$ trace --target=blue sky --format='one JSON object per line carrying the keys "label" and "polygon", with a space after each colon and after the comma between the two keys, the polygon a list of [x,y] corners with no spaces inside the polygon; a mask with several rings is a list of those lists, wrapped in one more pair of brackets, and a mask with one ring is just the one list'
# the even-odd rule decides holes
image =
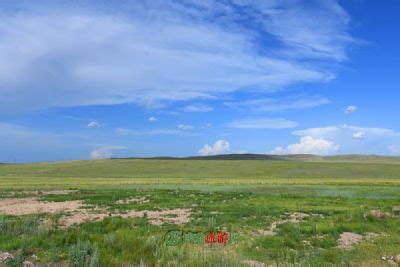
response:
{"label": "blue sky", "polygon": [[325,1],[236,0],[218,1],[166,0],[140,1],[134,0],[98,1],[2,0],[0,6],[0,162],[27,162],[135,156],[182,156],[248,152],[255,153],[290,154],[305,153],[325,155],[340,154],[369,154],[400,155],[399,90],[400,41],[398,35],[400,4],[393,0],[385,1],[385,5],[373,0]]}

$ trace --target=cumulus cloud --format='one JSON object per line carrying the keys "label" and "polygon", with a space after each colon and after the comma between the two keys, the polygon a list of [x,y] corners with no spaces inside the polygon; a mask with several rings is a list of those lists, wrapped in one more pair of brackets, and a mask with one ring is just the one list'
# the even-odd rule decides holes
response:
{"label": "cumulus cloud", "polygon": [[272,154],[306,154],[325,155],[332,154],[338,151],[339,146],[330,141],[324,139],[320,139],[314,138],[310,136],[301,137],[299,143],[291,144],[286,147],[288,148],[278,147],[269,152]]}
{"label": "cumulus cloud", "polygon": [[358,108],[355,106],[348,106],[345,110],[345,114],[349,115],[357,111]]}
{"label": "cumulus cloud", "polygon": [[211,146],[207,144],[205,145],[198,151],[199,155],[203,156],[212,155],[224,154],[229,152],[230,150],[230,145],[228,141],[222,140],[218,140]]}
{"label": "cumulus cloud", "polygon": [[183,109],[183,111],[188,112],[210,112],[214,110],[214,108],[208,105],[204,104],[196,103],[198,104],[194,104],[186,106]]}
{"label": "cumulus cloud", "polygon": [[[113,8],[109,8],[109,4],[83,0],[77,5],[62,1],[50,1],[39,0],[32,4],[28,1],[13,1],[14,5],[3,5],[0,14],[0,113],[20,112],[55,107],[133,103],[148,107],[158,106],[160,101],[175,101],[214,97],[251,88],[260,92],[275,90],[300,82],[325,82],[334,78],[335,74],[325,65],[342,61],[346,58],[346,47],[355,41],[348,33],[349,16],[336,0],[312,1],[306,5],[299,0],[289,4],[285,1],[253,1],[239,0],[224,2],[214,0],[208,1],[113,1]],[[277,41],[274,46],[260,38],[267,35]]]}
{"label": "cumulus cloud", "polygon": [[347,125],[343,125],[341,126],[331,126],[299,130],[292,132],[293,135],[302,137],[305,136],[310,136],[316,139],[324,139],[332,141],[340,147],[340,153],[347,154],[353,154],[357,153],[362,154],[386,154],[391,153],[390,146],[394,143],[400,142],[400,133],[391,129],[374,127],[363,127]]}
{"label": "cumulus cloud", "polygon": [[90,157],[92,159],[104,159],[111,158],[113,155],[113,151],[117,150],[126,149],[126,147],[124,146],[101,146],[92,151],[91,150]]}
{"label": "cumulus cloud", "polygon": [[237,120],[230,123],[229,126],[234,128],[249,129],[278,129],[293,128],[297,127],[298,124],[296,122],[285,119],[277,118],[279,119],[257,119],[241,120]]}
{"label": "cumulus cloud", "polygon": [[99,128],[101,125],[101,124],[95,121],[92,121],[87,124],[87,128],[93,128],[91,129],[95,128]]}
{"label": "cumulus cloud", "polygon": [[148,121],[151,122],[156,122],[158,119],[156,117],[152,116],[148,118]]}
{"label": "cumulus cloud", "polygon": [[194,128],[194,126],[186,124],[179,124],[177,127],[178,129],[186,131],[189,130],[193,130]]}

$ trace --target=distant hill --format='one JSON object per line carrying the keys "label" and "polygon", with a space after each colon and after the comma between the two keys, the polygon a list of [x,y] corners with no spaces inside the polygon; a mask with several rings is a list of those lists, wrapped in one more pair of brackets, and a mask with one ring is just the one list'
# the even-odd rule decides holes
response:
{"label": "distant hill", "polygon": [[160,160],[282,160],[282,157],[274,155],[256,154],[252,154],[248,153],[250,154],[224,154],[220,155],[202,156],[177,157],[139,157],[117,158],[112,158],[115,159],[139,159]]}
{"label": "distant hill", "polygon": [[111,159],[136,159],[159,160],[275,160],[298,161],[345,161],[343,162],[352,161],[366,161],[364,162],[373,161],[399,161],[400,159],[399,157],[382,156],[374,155],[344,155],[326,156],[322,156],[307,154],[281,155],[254,154],[251,153],[246,153],[242,154],[227,154],[204,156],[175,157],[138,157],[116,158]]}

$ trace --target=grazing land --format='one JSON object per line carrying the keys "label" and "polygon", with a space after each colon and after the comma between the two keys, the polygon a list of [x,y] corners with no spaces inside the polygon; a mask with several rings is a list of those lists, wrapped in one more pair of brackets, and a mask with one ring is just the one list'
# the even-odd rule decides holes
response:
{"label": "grazing land", "polygon": [[[241,157],[231,156],[199,159],[118,159],[27,164],[0,164],[0,265],[19,266],[28,261],[39,266],[291,266],[386,266],[400,264],[400,158],[348,156],[326,157],[301,156],[262,158],[249,155]],[[206,240],[210,233],[227,233],[236,240],[223,242]],[[179,242],[170,242],[171,233],[180,233]],[[186,239],[188,233],[198,234],[203,240]]]}

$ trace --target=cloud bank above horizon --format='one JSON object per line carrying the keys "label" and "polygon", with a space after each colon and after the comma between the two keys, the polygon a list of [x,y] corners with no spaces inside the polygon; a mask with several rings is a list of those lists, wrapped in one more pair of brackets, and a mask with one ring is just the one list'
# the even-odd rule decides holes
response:
{"label": "cloud bank above horizon", "polygon": [[[197,99],[212,99],[238,91],[250,90],[262,93],[280,90],[295,83],[314,82],[327,82],[335,77],[335,68],[325,63],[338,63],[346,60],[346,47],[355,41],[348,32],[349,16],[336,0],[321,1],[308,1],[306,5],[301,1],[248,1],[244,0],[226,1],[124,1],[114,2],[111,9],[104,1],[95,6],[93,1],[83,1],[73,6],[64,1],[50,3],[46,1],[22,1],[2,12],[0,31],[0,113],[6,114],[58,107],[62,107],[132,103],[149,108],[156,108],[164,103]],[[187,111],[208,111],[212,109],[204,105],[188,105]]]}
{"label": "cloud bank above horizon", "polygon": [[[399,128],[390,120],[390,105],[373,106],[378,97],[386,97],[386,102],[396,98],[393,88],[383,89],[380,95],[372,94],[369,86],[388,85],[387,81],[367,82],[367,79],[379,79],[379,75],[360,73],[369,57],[363,54],[357,64],[352,64],[351,50],[364,45],[364,37],[354,33],[363,27],[359,20],[355,22],[347,3],[331,0],[322,1],[288,0],[208,0],[204,1],[184,0],[111,0],[53,1],[49,0],[21,1],[4,0],[0,2],[0,122],[0,162],[82,159],[98,159],[122,156],[164,156],[213,155],[238,152],[284,154],[307,153],[325,155],[355,153],[398,155],[400,150]],[[394,41],[382,38],[380,45]],[[394,51],[386,50],[392,59]],[[346,80],[340,80],[345,72]]]}

